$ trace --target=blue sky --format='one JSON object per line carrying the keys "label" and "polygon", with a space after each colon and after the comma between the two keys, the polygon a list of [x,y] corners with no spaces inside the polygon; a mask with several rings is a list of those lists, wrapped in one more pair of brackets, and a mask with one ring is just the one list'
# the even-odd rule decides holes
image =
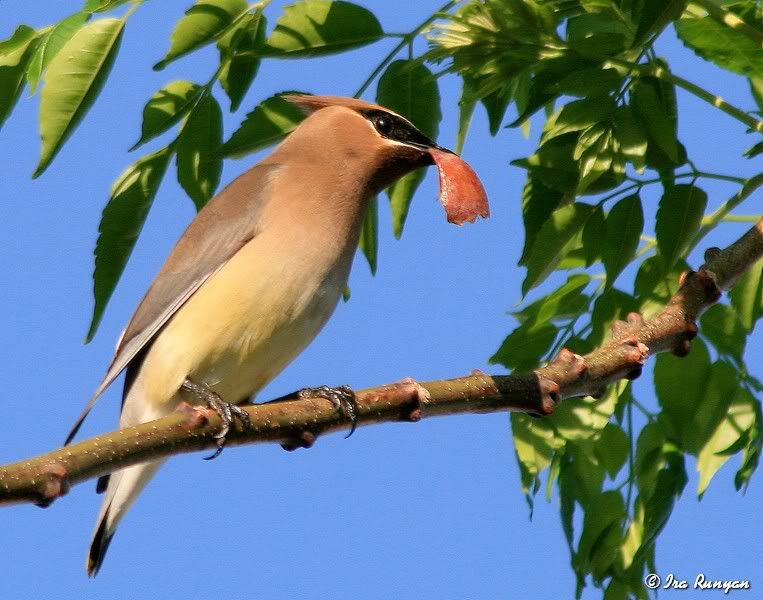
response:
{"label": "blue sky", "polygon": [[[163,469],[122,525],[99,577],[92,582],[84,576],[84,555],[100,502],[91,485],[81,485],[47,511],[24,505],[0,510],[1,598],[169,598],[218,596],[228,598],[562,598],[572,596],[574,581],[558,517],[558,499],[537,502],[532,522],[523,498],[506,414],[492,414],[363,428],[347,441],[340,434],[321,438],[311,450],[286,453],[276,446],[254,446],[226,451],[220,459],[207,464],[197,455],[176,458]],[[206,80],[215,69],[216,51],[210,48],[180,60],[158,74],[150,68],[166,51],[170,30],[190,0],[147,2],[129,20],[118,61],[98,101],[47,172],[37,181],[30,180],[39,152],[37,125],[38,98],[23,98],[0,134],[0,199],[6,207],[0,220],[0,311],[5,343],[0,346],[5,418],[0,423],[0,461],[8,462],[55,448],[102,376],[117,337],[147,285],[193,213],[193,205],[168,172],[140,240],[93,343],[82,346],[91,310],[92,253],[101,211],[113,179],[135,158],[126,151],[138,138],[142,106],[155,90],[175,78]],[[379,273],[373,278],[361,257],[351,275],[352,300],[341,305],[315,343],[259,395],[264,400],[306,385],[346,383],[359,388],[412,376],[423,380],[461,375],[476,367],[500,373],[485,362],[514,325],[505,313],[519,301],[523,270],[515,267],[523,239],[519,201],[524,172],[508,162],[531,152],[535,144],[511,128],[490,138],[482,110],[478,110],[463,154],[481,176],[491,200],[492,219],[460,228],[448,225],[436,200],[436,177],[432,169],[416,196],[403,239],[393,240],[386,203],[382,202]],[[691,579],[701,571],[710,578],[749,579],[759,588],[763,538],[759,515],[763,490],[756,475],[745,497],[733,491],[734,460],[719,473],[701,502],[696,500],[693,460],[688,461],[691,479],[656,549],[660,573]],[[258,101],[283,88],[350,96],[394,43],[392,39],[354,52],[312,61],[266,61],[238,114],[225,116],[226,137]],[[740,124],[679,91],[681,137],[700,169],[748,175],[761,166],[737,157],[751,143]],[[706,83],[738,106],[753,106],[743,81],[702,63],[668,34],[658,48],[682,76]],[[38,3],[5,0],[0,18],[0,39],[7,38],[19,22],[42,27],[79,8],[79,2]],[[409,31],[441,2],[370,1],[387,31]],[[444,115],[439,143],[453,146],[460,83],[454,76],[440,79]],[[119,405],[116,387],[102,400],[82,430],[86,436],[114,428]],[[256,162],[253,156],[225,163],[223,184]],[[734,187],[702,182],[714,206],[729,196]],[[760,332],[748,341],[748,363],[755,368],[762,360]],[[740,235],[743,225],[728,224],[710,241],[720,245]],[[644,403],[655,406],[649,370],[637,388]],[[655,189],[647,213],[647,230],[653,229]],[[272,21],[284,2],[274,2],[268,11]],[[754,199],[742,211],[756,211]],[[601,596],[588,588],[585,598]]]}

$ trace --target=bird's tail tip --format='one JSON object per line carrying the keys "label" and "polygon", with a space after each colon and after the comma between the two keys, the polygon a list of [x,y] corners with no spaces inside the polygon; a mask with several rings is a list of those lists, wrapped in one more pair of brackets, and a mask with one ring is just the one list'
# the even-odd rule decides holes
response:
{"label": "bird's tail tip", "polygon": [[86,569],[88,577],[95,577],[100,569],[115,531],[107,526],[109,513],[107,508],[101,519],[90,546],[86,563]]}

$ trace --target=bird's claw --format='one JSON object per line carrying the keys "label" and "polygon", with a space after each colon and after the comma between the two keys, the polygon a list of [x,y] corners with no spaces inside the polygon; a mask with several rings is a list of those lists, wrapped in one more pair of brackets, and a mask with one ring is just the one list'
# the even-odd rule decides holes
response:
{"label": "bird's claw", "polygon": [[228,436],[235,419],[238,419],[244,429],[249,429],[252,425],[250,417],[246,410],[236,405],[226,402],[206,384],[198,384],[187,379],[181,387],[191,392],[206,403],[209,408],[213,410],[219,415],[222,422],[220,430],[213,436],[217,442],[217,447],[214,453],[204,458],[204,460],[212,460],[218,457],[222,452],[226,444]]}
{"label": "bird's claw", "polygon": [[331,401],[335,409],[343,414],[351,422],[351,428],[345,438],[350,437],[355,431],[357,424],[357,401],[355,393],[349,386],[345,385],[334,387],[324,385],[319,387],[305,388],[299,391],[298,396],[303,399],[310,398],[322,398]]}

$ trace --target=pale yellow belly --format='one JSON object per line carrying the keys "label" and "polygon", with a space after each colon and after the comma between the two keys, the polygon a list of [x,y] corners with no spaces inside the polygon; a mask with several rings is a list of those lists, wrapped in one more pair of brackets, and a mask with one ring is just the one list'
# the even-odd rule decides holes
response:
{"label": "pale yellow belly", "polygon": [[240,402],[255,393],[286,366],[317,334],[333,311],[346,281],[349,265],[345,260],[319,261],[307,252],[293,253],[290,261],[283,260],[285,248],[276,241],[257,237],[240,251],[186,302],[153,342],[141,368],[140,379],[144,400],[162,411],[173,409],[180,399],[177,392],[186,377],[208,384],[227,402]]}

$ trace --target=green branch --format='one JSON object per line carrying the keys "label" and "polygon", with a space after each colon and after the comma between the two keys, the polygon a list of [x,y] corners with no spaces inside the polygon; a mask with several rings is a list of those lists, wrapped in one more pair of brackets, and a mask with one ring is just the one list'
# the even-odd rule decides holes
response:
{"label": "green branch", "polygon": [[359,98],[368,88],[376,78],[394,59],[400,51],[408,45],[412,44],[413,39],[418,35],[442,13],[447,11],[458,3],[459,0],[455,0],[446,3],[410,32],[406,34],[394,34],[394,37],[402,37],[401,41],[394,47],[376,67],[354,94],[354,98]]}
{"label": "green branch", "polygon": [[733,29],[746,36],[753,41],[760,47],[763,48],[763,33],[743,20],[737,15],[727,10],[718,4],[713,0],[693,0],[693,4],[702,7],[708,14],[708,15],[719,23]]}
{"label": "green branch", "polygon": [[754,132],[763,133],[763,121],[757,119],[741,109],[732,105],[720,97],[658,65],[650,64],[638,64],[615,58],[609,58],[607,62],[614,66],[619,66],[629,70],[631,76],[653,77],[672,84],[685,90],[715,107],[748,126]]}
{"label": "green branch", "polygon": [[763,172],[746,180],[742,188],[730,198],[723,203],[712,213],[704,218],[702,222],[702,226],[696,236],[691,245],[690,250],[696,247],[706,235],[716,227],[721,221],[725,220],[730,212],[745,200],[756,190],[763,185]]}

